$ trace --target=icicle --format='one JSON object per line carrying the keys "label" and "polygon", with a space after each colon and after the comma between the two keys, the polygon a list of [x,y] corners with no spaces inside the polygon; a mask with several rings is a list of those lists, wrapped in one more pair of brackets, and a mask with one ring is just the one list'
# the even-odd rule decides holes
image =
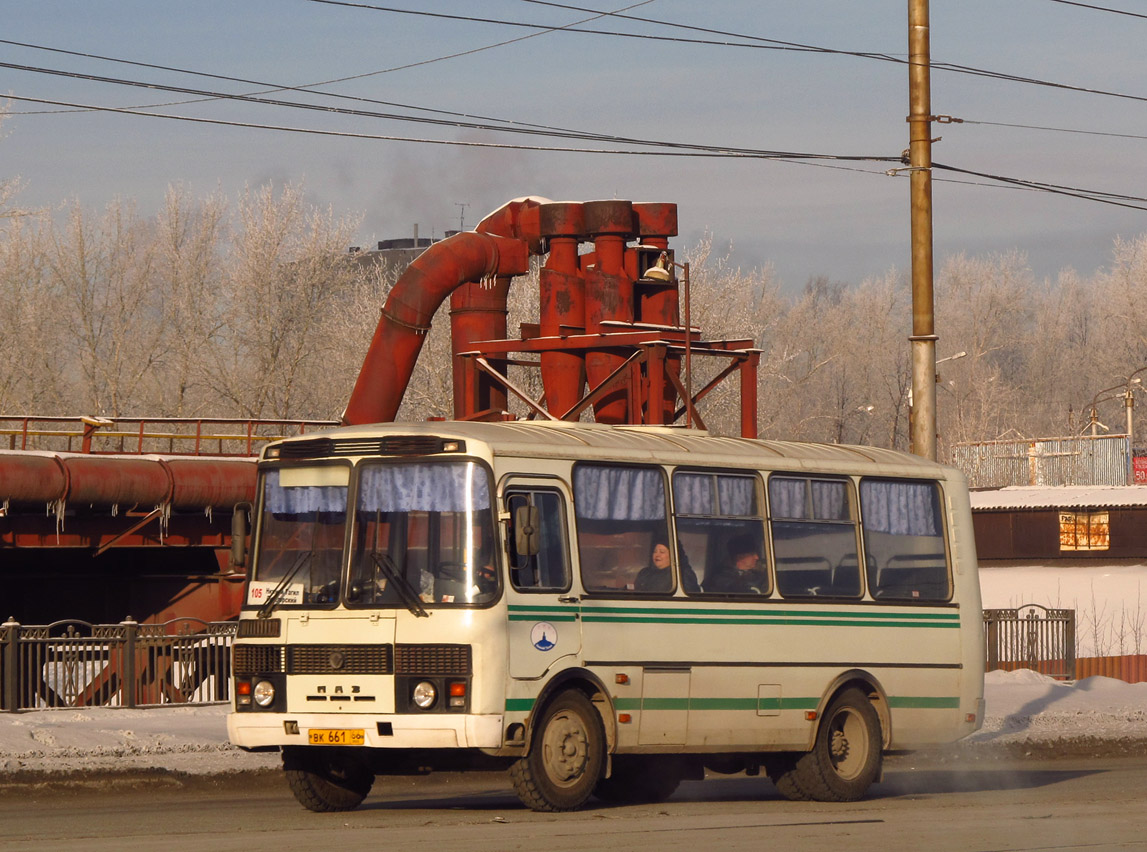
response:
{"label": "icicle", "polygon": [[66,506],[66,499],[53,500],[46,505],[46,514],[50,516],[54,512],[56,524],[56,530],[57,546],[60,542],[60,535],[63,529]]}
{"label": "icicle", "polygon": [[213,506],[209,505],[205,507],[204,512],[209,524],[213,523]]}
{"label": "icicle", "polygon": [[167,531],[171,515],[171,506],[168,502],[156,507],[160,512],[160,543],[162,544]]}

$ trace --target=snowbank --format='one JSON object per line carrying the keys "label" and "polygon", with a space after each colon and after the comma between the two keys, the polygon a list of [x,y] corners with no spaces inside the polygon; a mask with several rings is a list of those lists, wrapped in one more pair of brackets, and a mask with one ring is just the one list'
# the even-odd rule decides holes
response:
{"label": "snowbank", "polygon": [[[105,708],[0,714],[0,778],[21,773],[68,773],[157,769],[194,775],[209,775],[276,769],[280,764],[277,754],[248,754],[228,744],[226,733],[226,706],[137,709]],[[1098,676],[1066,684],[1025,669],[1013,672],[991,672],[985,678],[986,717],[983,729],[965,741],[962,749],[974,751],[996,747],[1058,746],[1067,743],[1147,744],[1147,684],[1130,684]]]}
{"label": "snowbank", "polygon": [[215,774],[275,768],[279,766],[278,754],[250,754],[233,747],[226,738],[226,705],[215,706],[141,709],[93,708],[0,714],[0,773],[37,772],[113,771],[159,769],[191,774]]}
{"label": "snowbank", "polygon": [[1131,684],[1105,677],[1092,677],[1074,682],[1060,682],[1035,672],[1021,669],[1013,672],[994,671],[985,676],[986,714],[983,728],[966,741],[967,745],[1104,741],[1147,741],[1147,683]]}

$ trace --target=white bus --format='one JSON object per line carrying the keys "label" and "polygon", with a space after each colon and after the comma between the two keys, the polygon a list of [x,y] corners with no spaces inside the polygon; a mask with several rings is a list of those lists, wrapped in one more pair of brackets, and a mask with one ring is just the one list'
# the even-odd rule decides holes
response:
{"label": "white bus", "polygon": [[351,809],[363,801],[376,775],[505,766],[523,803],[539,811],[578,809],[592,796],[611,801],[656,801],[670,796],[681,780],[713,772],[765,773],[790,799],[857,800],[881,776],[882,753],[954,741],[978,729],[984,712],[982,617],[968,494],[961,473],[915,457],[883,449],[714,437],[693,430],[558,423],[441,422],[354,427],[277,442],[263,451],[247,597],[234,649],[234,707],[227,724],[232,742],[249,750],[280,750],[290,787],[303,806],[319,811]]}

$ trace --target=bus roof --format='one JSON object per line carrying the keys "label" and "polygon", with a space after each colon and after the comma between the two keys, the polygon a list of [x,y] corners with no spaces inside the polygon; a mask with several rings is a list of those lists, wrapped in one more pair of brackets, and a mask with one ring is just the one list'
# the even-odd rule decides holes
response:
{"label": "bus roof", "polygon": [[[484,443],[494,457],[529,457],[735,466],[746,466],[827,472],[877,472],[887,475],[928,476],[950,480],[956,471],[909,453],[867,446],[793,442],[714,436],[702,430],[660,426],[625,426],[557,421],[514,421],[502,422],[434,421],[414,423],[397,422],[348,427],[288,438],[274,444],[293,445],[309,441],[363,448],[370,440],[392,436],[433,437]],[[335,451],[332,455],[372,455],[370,451]]]}

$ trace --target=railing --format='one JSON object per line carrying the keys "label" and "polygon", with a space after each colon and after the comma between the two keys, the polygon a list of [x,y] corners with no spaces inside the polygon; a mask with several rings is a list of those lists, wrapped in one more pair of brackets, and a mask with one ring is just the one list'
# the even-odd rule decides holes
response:
{"label": "railing", "polygon": [[1026,668],[1057,678],[1072,680],[1076,678],[1075,632],[1075,611],[1068,609],[1050,609],[1033,603],[1013,609],[984,609],[984,621],[987,671]]}
{"label": "railing", "polygon": [[134,707],[170,704],[208,704],[230,700],[231,648],[237,622],[207,622],[186,617],[161,624],[140,624],[130,620],[115,624],[94,624],[75,620],[28,626],[10,620],[0,625],[0,709],[9,711],[90,706]]}
{"label": "railing", "polygon": [[12,450],[41,450],[59,452],[233,456],[249,456],[257,454],[263,443],[280,438],[338,426],[338,421],[183,418],[117,418],[26,416],[0,416],[0,445]]}

